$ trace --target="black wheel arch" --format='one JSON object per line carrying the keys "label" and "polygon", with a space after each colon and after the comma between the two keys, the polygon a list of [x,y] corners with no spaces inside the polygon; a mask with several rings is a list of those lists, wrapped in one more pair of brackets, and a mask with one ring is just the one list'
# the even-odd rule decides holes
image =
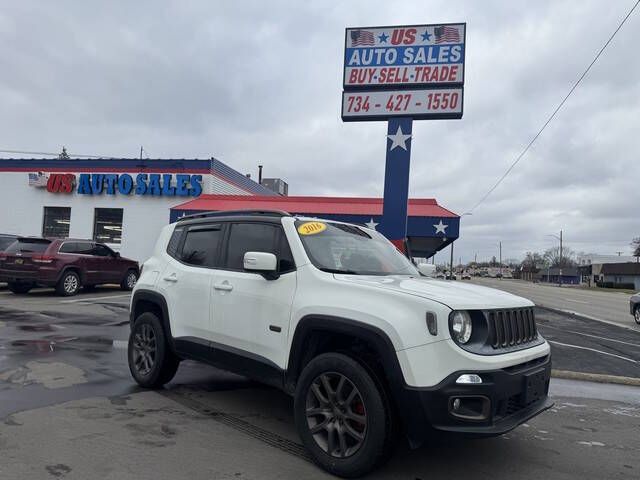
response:
{"label": "black wheel arch", "polygon": [[[308,360],[314,356],[318,346],[316,342],[325,335],[341,335],[361,341],[373,349],[384,376],[381,380],[385,382],[386,386],[410,441],[414,438],[412,427],[427,420],[415,418],[421,415],[423,411],[416,397],[407,387],[392,341],[384,331],[377,327],[347,318],[322,315],[310,315],[302,318],[298,324],[294,333],[285,378],[285,390],[289,393],[294,393],[297,381]],[[421,432],[415,432],[415,439],[421,436]]]}
{"label": "black wheel arch", "polygon": [[161,294],[150,290],[140,289],[135,292],[132,299],[130,311],[130,328],[132,328],[137,317],[145,312],[151,312],[157,315],[163,327],[166,339],[173,353],[175,353],[175,345],[170,325],[168,308],[166,300]]}

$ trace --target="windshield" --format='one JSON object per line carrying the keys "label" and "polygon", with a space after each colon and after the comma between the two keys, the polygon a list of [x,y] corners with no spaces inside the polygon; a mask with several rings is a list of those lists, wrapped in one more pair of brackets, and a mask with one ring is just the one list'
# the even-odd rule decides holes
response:
{"label": "windshield", "polygon": [[333,273],[340,273],[364,275],[418,275],[417,271],[410,261],[397,250],[387,239],[377,232],[372,232],[356,226],[320,221],[300,221],[296,221],[296,228],[309,258],[314,265],[321,270]]}

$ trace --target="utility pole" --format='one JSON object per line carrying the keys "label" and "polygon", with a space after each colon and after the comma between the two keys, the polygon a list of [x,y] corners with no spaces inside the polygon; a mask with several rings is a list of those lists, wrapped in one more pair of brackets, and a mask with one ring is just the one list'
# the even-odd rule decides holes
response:
{"label": "utility pole", "polygon": [[502,279],[502,249],[501,240],[499,243],[499,270],[500,276]]}
{"label": "utility pole", "polygon": [[562,284],[562,276],[563,272],[562,269],[563,261],[562,257],[563,251],[563,233],[561,229],[560,231],[560,240],[559,261],[559,286],[563,285]]}
{"label": "utility pole", "polygon": [[454,252],[454,244],[453,240],[451,244],[450,261],[450,279],[453,280],[453,272]]}

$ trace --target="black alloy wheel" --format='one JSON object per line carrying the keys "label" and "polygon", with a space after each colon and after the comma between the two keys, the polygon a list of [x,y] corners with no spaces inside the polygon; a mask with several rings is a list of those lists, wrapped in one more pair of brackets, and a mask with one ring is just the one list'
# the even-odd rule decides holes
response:
{"label": "black alloy wheel", "polygon": [[130,372],[137,383],[146,388],[158,388],[171,381],[177,372],[180,360],[170,349],[160,320],[152,312],[145,312],[137,318],[130,333],[128,345],[128,360]]}
{"label": "black alloy wheel", "polygon": [[636,323],[640,325],[640,305],[637,305],[634,312],[634,318]]}
{"label": "black alloy wheel", "polygon": [[391,409],[381,384],[367,366],[356,359],[341,353],[323,353],[312,359],[305,367],[297,381],[294,402],[294,414],[297,429],[303,443],[315,461],[324,469],[334,475],[351,478],[363,475],[385,461],[392,448],[393,426]]}
{"label": "black alloy wheel", "polygon": [[155,364],[156,358],[156,337],[152,327],[150,324],[142,324],[140,328],[133,335],[133,361],[135,369],[140,375],[145,376],[151,372]]}
{"label": "black alloy wheel", "polygon": [[306,408],[307,423],[309,430],[319,447],[326,453],[334,457],[341,458],[349,457],[356,453],[365,441],[367,431],[367,416],[361,394],[355,385],[344,375],[334,372],[320,374],[312,383],[307,395]]}

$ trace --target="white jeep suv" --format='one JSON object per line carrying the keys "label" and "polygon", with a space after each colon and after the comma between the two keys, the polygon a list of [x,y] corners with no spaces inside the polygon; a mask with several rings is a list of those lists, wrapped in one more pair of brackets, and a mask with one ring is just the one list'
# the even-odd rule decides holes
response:
{"label": "white jeep suv", "polygon": [[551,367],[549,345],[537,332],[532,302],[498,290],[423,277],[411,262],[380,234],[363,226],[296,216],[276,211],[209,212],[184,218],[162,230],[152,257],[146,261],[132,296],[128,357],[132,376],[142,387],[157,388],[173,379],[181,359],[200,360],[277,387],[294,396],[295,423],[304,444],[321,467],[334,474],[347,477],[360,476],[381,462],[390,452],[398,432],[403,432],[413,447],[418,447],[430,432],[443,431],[475,436],[494,436],[510,430],[553,405],[547,397]]}

